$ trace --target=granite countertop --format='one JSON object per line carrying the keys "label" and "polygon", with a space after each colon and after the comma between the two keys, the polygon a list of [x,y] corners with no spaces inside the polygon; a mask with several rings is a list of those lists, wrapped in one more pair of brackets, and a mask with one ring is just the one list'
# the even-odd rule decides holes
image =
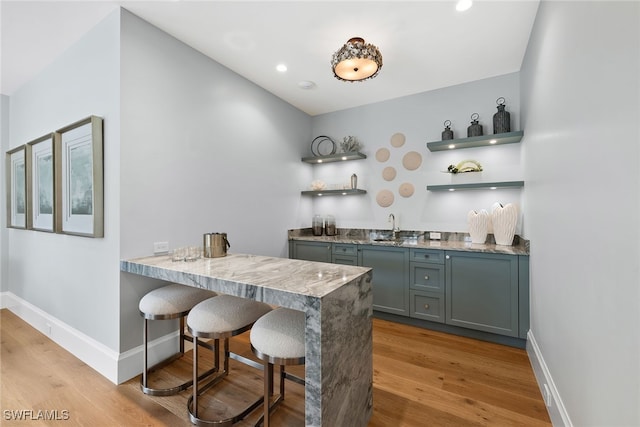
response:
{"label": "granite countertop", "polygon": [[288,240],[297,240],[352,244],[360,244],[443,250],[449,250],[529,256],[529,241],[515,235],[513,246],[496,245],[492,234],[489,234],[485,244],[471,244],[468,233],[441,232],[441,240],[430,240],[424,237],[429,235],[429,231],[400,231],[397,239],[393,239],[391,230],[359,229],[337,229],[337,236],[314,236],[310,228],[300,229],[288,230]]}
{"label": "granite countertop", "polygon": [[371,268],[341,265],[274,257],[229,253],[226,257],[212,258],[202,258],[189,262],[181,261],[175,262],[167,255],[145,257],[121,261],[121,271],[182,283],[178,277],[188,281],[198,277],[214,279],[225,282],[222,286],[228,286],[231,294],[236,284],[240,284],[311,297],[321,298],[357,278],[368,272]]}

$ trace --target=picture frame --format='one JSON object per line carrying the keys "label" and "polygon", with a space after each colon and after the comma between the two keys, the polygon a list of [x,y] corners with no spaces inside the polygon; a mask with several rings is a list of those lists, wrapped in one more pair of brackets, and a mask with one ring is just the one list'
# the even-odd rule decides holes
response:
{"label": "picture frame", "polygon": [[103,186],[103,119],[96,116],[90,116],[56,131],[54,136],[55,184],[56,206],[55,229],[58,233],[75,235],[87,237],[104,237]]}
{"label": "picture frame", "polygon": [[55,194],[54,153],[54,133],[50,133],[26,144],[26,157],[28,174],[27,177],[27,199],[29,200],[30,214],[27,219],[27,228],[39,231],[54,232],[55,222]]}
{"label": "picture frame", "polygon": [[11,228],[26,229],[29,210],[29,205],[27,195],[27,174],[26,149],[24,144],[11,150],[6,153],[6,182],[7,187],[6,191],[7,197],[7,227]]}

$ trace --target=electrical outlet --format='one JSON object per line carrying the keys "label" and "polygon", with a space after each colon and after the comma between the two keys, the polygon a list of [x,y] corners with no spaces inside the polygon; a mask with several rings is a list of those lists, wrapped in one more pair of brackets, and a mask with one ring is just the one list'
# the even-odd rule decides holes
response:
{"label": "electrical outlet", "polygon": [[439,232],[430,232],[429,235],[430,240],[440,240],[441,238],[441,233]]}
{"label": "electrical outlet", "polygon": [[543,399],[547,407],[551,407],[552,403],[551,397],[551,393],[549,388],[547,384],[545,382],[543,385]]}
{"label": "electrical outlet", "polygon": [[169,250],[169,246],[168,242],[155,242],[154,245],[154,255],[162,254],[166,254]]}
{"label": "electrical outlet", "polygon": [[50,323],[46,323],[46,328],[48,337],[49,336],[51,336],[52,332],[52,325]]}

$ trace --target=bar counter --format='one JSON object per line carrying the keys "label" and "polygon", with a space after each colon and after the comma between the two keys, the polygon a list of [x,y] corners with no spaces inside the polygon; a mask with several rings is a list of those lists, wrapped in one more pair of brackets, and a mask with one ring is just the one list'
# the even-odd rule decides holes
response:
{"label": "bar counter", "polygon": [[169,256],[154,256],[121,261],[121,270],[125,272],[211,290],[306,312],[305,361],[305,425],[310,426],[366,426],[372,414],[372,310],[371,269],[367,268],[244,254],[229,254],[219,258],[203,258],[190,262],[173,262]]}

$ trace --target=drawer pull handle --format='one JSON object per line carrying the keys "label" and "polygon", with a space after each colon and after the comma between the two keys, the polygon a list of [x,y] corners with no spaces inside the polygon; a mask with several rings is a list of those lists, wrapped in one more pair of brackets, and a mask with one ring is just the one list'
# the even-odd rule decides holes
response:
{"label": "drawer pull handle", "polygon": [[429,308],[429,304],[425,304],[424,307],[427,311]]}
{"label": "drawer pull handle", "polygon": [[425,280],[429,280],[429,276],[427,275],[425,275],[424,278]]}
{"label": "drawer pull handle", "polygon": [[427,254],[424,255],[425,258],[429,258],[429,255]]}
{"label": "drawer pull handle", "polygon": [[343,252],[346,252],[346,248],[342,248]]}

